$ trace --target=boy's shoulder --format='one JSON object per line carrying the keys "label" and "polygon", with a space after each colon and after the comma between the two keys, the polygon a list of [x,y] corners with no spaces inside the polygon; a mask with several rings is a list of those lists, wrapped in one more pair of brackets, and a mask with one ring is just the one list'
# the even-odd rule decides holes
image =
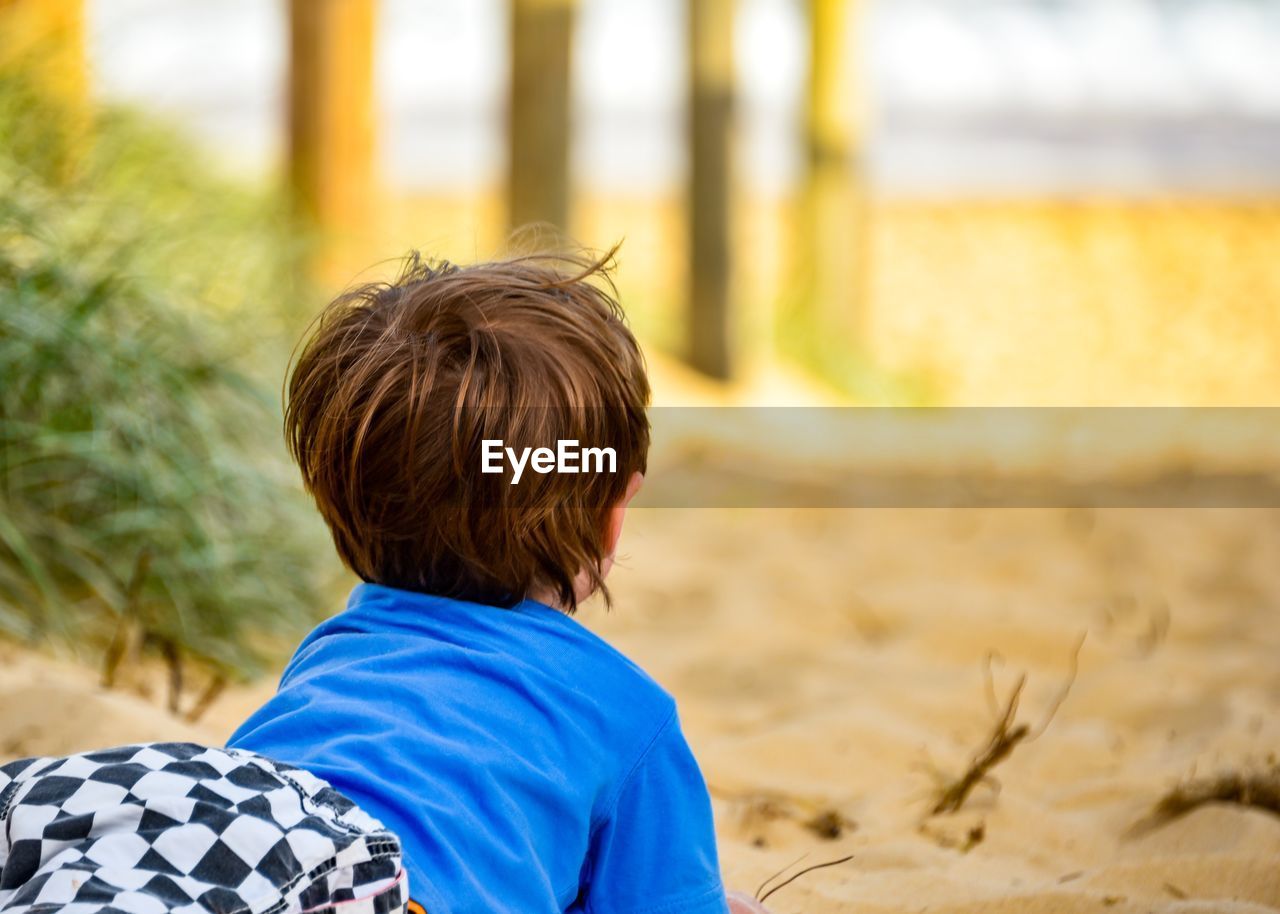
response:
{"label": "boy's shoulder", "polygon": [[[305,639],[286,670],[281,684],[319,664],[375,662],[382,671],[418,671],[412,678],[454,675],[496,676],[505,681],[536,679],[561,683],[565,689],[588,697],[595,703],[621,703],[638,725],[646,718],[660,718],[659,724],[675,713],[675,699],[637,663],[572,616],[529,599],[509,608],[493,607],[371,584],[361,584],[353,591],[346,610],[322,624]],[[387,649],[395,650],[397,660],[387,657]]]}

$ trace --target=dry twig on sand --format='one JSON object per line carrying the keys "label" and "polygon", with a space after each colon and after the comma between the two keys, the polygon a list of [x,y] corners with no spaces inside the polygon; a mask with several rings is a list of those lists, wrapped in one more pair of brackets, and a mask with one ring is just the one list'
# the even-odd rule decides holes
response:
{"label": "dry twig on sand", "polygon": [[812,865],[799,871],[765,891],[766,887],[790,868],[800,861],[798,860],[774,874],[764,881],[757,890],[755,898],[762,904],[772,895],[782,888],[792,883],[801,877],[813,871],[841,864],[852,860],[855,855],[849,855],[838,859]]}
{"label": "dry twig on sand", "polygon": [[197,723],[212,706],[224,691],[228,683],[226,675],[220,673],[214,675],[191,708],[182,716],[187,723]]}
{"label": "dry twig on sand", "polygon": [[1025,724],[1014,725],[1021,693],[1025,685],[1025,675],[1019,677],[983,749],[975,755],[964,773],[958,778],[944,785],[940,791],[936,802],[930,811],[930,816],[956,812],[961,808],[974,788],[989,777],[990,771],[1012,753],[1013,749],[1029,735],[1031,729]]}
{"label": "dry twig on sand", "polygon": [[1280,815],[1280,764],[1273,763],[1268,770],[1257,772],[1228,772],[1205,778],[1194,778],[1176,786],[1158,801],[1149,814],[1129,828],[1124,837],[1133,838],[1157,829],[1205,805],[1213,803],[1228,803],[1261,810]]}
{"label": "dry twig on sand", "polygon": [[996,712],[996,722],[984,745],[973,757],[967,769],[959,778],[946,782],[939,790],[937,799],[929,814],[933,816],[957,812],[961,809],[975,787],[991,778],[990,772],[1010,755],[1019,744],[1032,741],[1042,735],[1067,697],[1077,675],[1079,655],[1085,639],[1083,634],[1072,651],[1068,676],[1038,727],[1033,730],[1029,725],[1016,723],[1019,702],[1026,682],[1026,674],[1020,675],[1001,710],[996,700],[991,665],[994,655],[989,653],[984,664],[988,702]]}
{"label": "dry twig on sand", "polygon": [[822,799],[800,797],[782,792],[768,791],[730,792],[711,785],[710,790],[713,796],[724,799],[733,804],[735,815],[743,829],[757,832],[773,821],[792,821],[823,840],[835,840],[858,828],[856,821],[841,812],[838,805]]}
{"label": "dry twig on sand", "polygon": [[153,552],[148,548],[143,548],[136,560],[130,580],[125,589],[125,600],[113,635],[104,655],[101,682],[102,688],[114,688],[119,665],[136,645],[141,636],[141,628],[137,617],[142,589],[150,570]]}

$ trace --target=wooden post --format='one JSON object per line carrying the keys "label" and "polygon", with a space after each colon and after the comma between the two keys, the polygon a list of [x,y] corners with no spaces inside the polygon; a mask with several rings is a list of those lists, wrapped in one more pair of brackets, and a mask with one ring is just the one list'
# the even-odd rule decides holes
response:
{"label": "wooden post", "polygon": [[90,116],[85,48],[84,0],[0,0],[0,69],[18,68],[29,77],[31,86],[52,108],[39,116],[49,119],[44,126],[51,129],[50,139],[57,138],[44,153],[48,158],[50,175],[65,180],[73,175],[82,145],[89,140]]}
{"label": "wooden post", "polygon": [[800,257],[804,309],[818,340],[830,340],[846,351],[859,343],[863,328],[867,275],[866,201],[860,157],[859,118],[851,93],[856,81],[848,39],[850,16],[859,14],[862,0],[810,0],[810,64],[805,123],[807,162],[802,204],[802,250]]}
{"label": "wooden post", "polygon": [[514,230],[532,224],[550,225],[559,236],[568,231],[570,196],[569,161],[572,96],[571,69],[576,0],[510,0],[510,34],[511,74],[508,129],[509,155],[507,197],[509,227]]}
{"label": "wooden post", "polygon": [[83,106],[87,99],[87,84],[84,49],[85,35],[83,0],[0,0],[0,28],[4,35],[2,58],[4,65],[21,64],[34,71],[40,88],[69,105]]}
{"label": "wooden post", "polygon": [[691,146],[689,186],[689,351],[691,366],[713,377],[725,379],[731,375],[730,312],[731,255],[730,238],[731,151],[734,87],[733,34],[734,0],[688,0],[688,33],[690,64],[689,134]]}
{"label": "wooden post", "polygon": [[373,61],[375,0],[290,0],[290,67],[288,85],[288,178],[294,210],[320,233],[322,248],[315,270],[326,281],[343,281],[358,264],[351,262],[368,227],[373,209],[375,120],[373,88]]}

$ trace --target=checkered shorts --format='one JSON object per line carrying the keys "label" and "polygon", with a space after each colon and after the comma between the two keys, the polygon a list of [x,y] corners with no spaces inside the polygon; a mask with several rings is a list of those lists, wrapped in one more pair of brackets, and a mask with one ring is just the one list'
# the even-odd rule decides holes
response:
{"label": "checkered shorts", "polygon": [[176,743],[131,746],[64,757],[25,759],[0,767],[0,911],[4,914],[210,914],[396,914],[405,910],[408,895],[398,839],[325,782],[303,771],[245,751]]}

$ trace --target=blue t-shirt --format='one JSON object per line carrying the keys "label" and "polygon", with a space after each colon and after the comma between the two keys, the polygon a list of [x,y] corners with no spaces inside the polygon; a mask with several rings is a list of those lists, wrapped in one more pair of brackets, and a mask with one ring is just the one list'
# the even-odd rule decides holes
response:
{"label": "blue t-shirt", "polygon": [[521,914],[724,914],[727,908],[718,867],[710,804],[703,778],[680,730],[674,700],[643,671],[567,615],[532,600],[504,609],[364,584],[355,588],[346,611],[322,624],[306,638],[285,670],[277,693],[233,734],[229,744],[299,766],[325,779],[402,838],[412,896],[431,914],[511,911]]}

